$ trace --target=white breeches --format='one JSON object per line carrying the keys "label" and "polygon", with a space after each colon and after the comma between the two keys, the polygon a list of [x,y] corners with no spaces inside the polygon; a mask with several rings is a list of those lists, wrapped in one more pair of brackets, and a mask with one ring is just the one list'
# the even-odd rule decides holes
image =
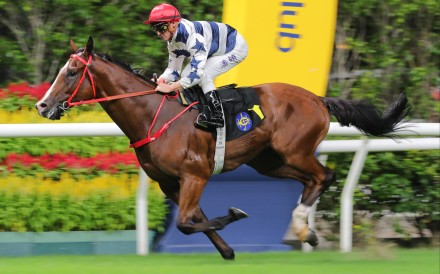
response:
{"label": "white breeches", "polygon": [[[208,92],[216,89],[214,82],[214,79],[218,76],[226,72],[234,67],[245,59],[248,53],[248,47],[246,42],[242,36],[237,32],[236,40],[236,44],[234,48],[229,52],[223,55],[216,56],[212,56],[209,58],[207,60],[204,74],[199,84],[205,94]],[[187,64],[182,72],[182,76],[188,75],[191,70],[191,65]]]}

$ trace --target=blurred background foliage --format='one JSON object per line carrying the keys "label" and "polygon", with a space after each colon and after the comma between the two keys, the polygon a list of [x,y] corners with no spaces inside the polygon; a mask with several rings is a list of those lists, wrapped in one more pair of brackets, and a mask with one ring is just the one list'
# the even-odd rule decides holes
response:
{"label": "blurred background foliage", "polygon": [[[137,68],[142,68],[150,75],[154,72],[160,73],[166,66],[168,56],[165,43],[156,37],[155,33],[148,27],[143,24],[153,6],[162,2],[158,0],[143,0],[137,1],[115,0],[73,1],[65,0],[38,0],[32,1],[26,0],[10,1],[0,0],[0,51],[3,53],[0,58],[0,84],[25,80],[33,84],[39,84],[46,81],[52,81],[71,53],[68,42],[71,37],[79,47],[84,45],[90,35],[95,38],[97,51],[110,54],[114,59],[128,63]],[[190,0],[186,1],[168,1],[177,6],[185,17],[192,19],[221,20],[222,8],[222,0]]]}
{"label": "blurred background foliage", "polygon": [[374,103],[382,105],[386,102],[391,102],[399,93],[403,92],[408,96],[413,107],[411,115],[413,119],[421,119],[438,122],[440,121],[439,89],[440,83],[439,73],[440,63],[440,2],[436,0],[341,0],[339,2],[334,53],[328,91],[327,95],[345,98],[367,98]]}
{"label": "blurred background foliage", "polygon": [[[399,93],[404,92],[410,97],[413,107],[412,118],[439,121],[440,104],[432,98],[439,98],[440,34],[440,5],[438,0],[384,0],[339,0],[334,52],[329,84],[328,95],[346,98],[367,98],[376,103],[384,105],[392,101]],[[114,59],[125,62],[149,75],[155,72],[161,73],[167,63],[166,45],[143,23],[153,6],[164,1],[158,0],[142,0],[138,1],[114,0],[75,1],[63,0],[22,0],[12,1],[0,0],[0,86],[11,82],[26,81],[34,85],[52,81],[71,52],[68,42],[69,38],[73,38],[77,45],[85,45],[90,34],[95,38],[97,51],[110,54]],[[221,20],[223,0],[172,0],[168,2],[177,6],[184,17],[194,20]]]}
{"label": "blurred background foliage", "polygon": [[[72,53],[67,41],[72,37],[77,45],[83,46],[91,34],[95,39],[97,52],[110,54],[113,59],[124,62],[143,71],[148,77],[155,72],[161,73],[167,63],[166,45],[143,23],[153,6],[164,1],[158,0],[142,0],[138,1],[110,0],[73,1],[65,0],[22,0],[10,1],[0,0],[0,88],[0,123],[45,123],[33,109],[33,105],[42,92],[22,87],[18,88],[13,84],[27,82],[36,89],[53,80],[59,69]],[[367,98],[377,105],[386,106],[402,92],[408,95],[412,108],[411,119],[421,121],[440,122],[440,55],[440,5],[438,0],[339,0],[332,66],[329,78],[327,95],[352,99]],[[432,151],[421,151],[373,153],[368,156],[355,197],[355,210],[403,212],[407,211],[420,213],[420,224],[438,224],[439,214],[440,173],[439,168],[440,150]],[[0,139],[0,173],[4,174],[0,180],[35,177],[57,183],[62,177],[68,181],[97,180],[107,172],[92,165],[87,169],[73,168],[73,163],[51,170],[35,165],[30,167],[18,162],[10,166],[5,162],[13,154],[39,156],[72,153],[79,157],[90,157],[111,151],[124,156],[128,151],[126,138],[101,138],[40,138]],[[330,155],[327,164],[337,171],[338,182],[323,195],[318,209],[329,212],[338,217],[341,191],[350,166],[353,154],[339,153]],[[223,0],[176,0],[168,2],[178,7],[184,17],[194,20],[221,20]],[[99,105],[74,108],[62,122],[111,122]],[[57,221],[44,219],[36,224],[0,224],[0,231],[13,228],[17,230],[42,229],[42,223],[56,223],[59,229],[75,229],[72,222],[62,225]],[[138,167],[125,158],[112,155],[121,160],[119,168],[135,179]],[[0,200],[3,204],[15,201],[18,194],[5,187],[0,187],[5,192]],[[14,206],[1,206],[4,216],[29,214]],[[159,218],[164,218],[167,209],[158,201],[157,210]],[[123,214],[133,214],[131,204]],[[121,219],[132,222],[132,217],[121,217]],[[41,198],[51,205],[51,199],[45,197]],[[90,174],[86,179],[77,174]],[[128,204],[118,203],[123,209]],[[58,201],[65,204],[66,197]],[[34,206],[28,203],[21,208]],[[159,195],[157,201],[163,200]]]}

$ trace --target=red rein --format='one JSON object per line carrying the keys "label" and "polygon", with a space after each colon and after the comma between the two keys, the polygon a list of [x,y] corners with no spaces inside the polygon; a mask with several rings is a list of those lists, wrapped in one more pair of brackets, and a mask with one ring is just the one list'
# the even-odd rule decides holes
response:
{"label": "red rein", "polygon": [[[96,90],[94,81],[92,75],[88,69],[92,63],[92,55],[90,55],[87,62],[82,58],[75,54],[71,54],[71,58],[74,58],[78,60],[86,66],[77,87],[67,101],[63,104],[68,108],[75,106],[86,104],[95,103],[120,99],[124,98],[137,96],[151,94],[156,93],[156,91],[154,90],[142,91],[124,94],[95,99],[96,95]],[[85,78],[86,72],[91,82],[93,93],[93,99],[80,101],[76,102],[71,102],[77,93]]]}
{"label": "red rein", "polygon": [[[90,55],[87,62],[82,58],[75,54],[71,54],[71,58],[75,58],[85,65],[85,68],[82,75],[77,87],[67,101],[62,104],[67,108],[80,105],[101,102],[115,100],[130,97],[145,95],[156,93],[156,90],[152,90],[135,92],[124,94],[95,99],[96,95],[95,83],[93,79],[92,75],[88,69],[92,63],[92,55]],[[177,95],[171,96],[166,94],[163,97],[162,101],[158,108],[151,124],[148,131],[147,137],[136,142],[131,143],[129,147],[134,148],[138,148],[155,140],[161,136],[168,128],[173,121],[174,121],[198,102],[194,102],[188,106],[180,112],[173,118],[162,126],[158,131],[151,136],[151,131],[155,123],[165,101],[165,98],[169,98],[173,99],[177,98]],[[88,76],[92,86],[93,94],[93,99],[75,102],[71,102],[77,93],[85,78],[86,72]]]}

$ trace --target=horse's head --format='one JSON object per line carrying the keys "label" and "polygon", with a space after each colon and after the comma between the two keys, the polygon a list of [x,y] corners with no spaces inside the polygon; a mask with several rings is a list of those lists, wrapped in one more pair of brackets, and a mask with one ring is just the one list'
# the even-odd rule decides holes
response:
{"label": "horse's head", "polygon": [[35,106],[41,116],[45,117],[52,120],[56,120],[60,119],[64,112],[70,107],[73,102],[95,98],[96,94],[93,78],[89,68],[92,64],[94,42],[92,37],[89,37],[86,47],[78,50],[78,49],[71,38],[70,43],[71,47],[74,52],[66,63],[59,72],[54,82],[41,100],[38,101]]}

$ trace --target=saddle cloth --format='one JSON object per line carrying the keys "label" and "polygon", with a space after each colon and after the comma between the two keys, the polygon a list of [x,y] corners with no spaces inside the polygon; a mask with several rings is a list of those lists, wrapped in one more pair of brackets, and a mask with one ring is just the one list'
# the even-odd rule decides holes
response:
{"label": "saddle cloth", "polygon": [[[249,87],[242,87],[236,88],[235,84],[219,87],[217,91],[220,98],[224,111],[226,130],[226,142],[242,136],[248,133],[260,125],[265,116],[260,108],[260,103],[257,94],[253,88]],[[181,104],[188,105],[195,101],[200,102],[194,107],[202,111],[208,104],[199,85],[191,88],[183,90],[178,99]],[[212,134],[216,134],[214,130]]]}

